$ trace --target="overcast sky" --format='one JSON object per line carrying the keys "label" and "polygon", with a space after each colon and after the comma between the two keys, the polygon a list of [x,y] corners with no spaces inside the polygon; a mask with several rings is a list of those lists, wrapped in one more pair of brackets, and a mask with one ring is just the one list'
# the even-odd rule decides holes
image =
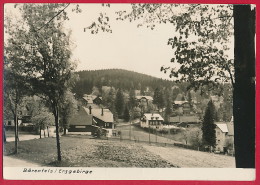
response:
{"label": "overcast sky", "polygon": [[[74,43],[72,52],[73,54],[73,59],[78,60],[77,70],[90,70],[116,68],[125,69],[147,74],[161,78],[165,78],[169,79],[167,74],[162,73],[159,68],[163,65],[171,65],[170,61],[174,54],[172,49],[167,44],[168,39],[173,37],[176,35],[174,26],[170,24],[158,24],[154,30],[144,27],[137,28],[137,22],[131,23],[128,21],[119,21],[115,20],[116,16],[114,12],[117,10],[130,10],[130,4],[112,4],[110,8],[102,7],[101,4],[79,4],[82,11],[81,13],[72,13],[71,9],[76,7],[72,3],[66,10],[69,14],[70,20],[65,20],[65,27],[72,30],[72,39]],[[106,33],[100,32],[97,34],[91,34],[89,29],[85,33],[83,28],[90,26],[94,20],[96,21],[100,12],[106,12],[110,19],[110,24],[112,28],[112,33]],[[18,9],[13,9],[10,5],[5,5],[5,10],[16,11]]]}
{"label": "overcast sky", "polygon": [[[67,23],[67,27],[72,28],[72,37],[75,43],[76,48],[73,51],[73,56],[79,60],[78,66],[78,70],[90,70],[97,69],[118,68],[130,70],[147,74],[162,78],[167,78],[169,76],[159,71],[162,65],[169,65],[173,55],[173,51],[170,46],[166,45],[169,38],[174,36],[174,27],[171,25],[159,25],[153,30],[145,27],[137,28],[137,23],[131,23],[128,21],[116,21],[114,12],[117,10],[129,9],[130,5],[128,4],[112,4],[110,8],[104,8],[98,4],[87,5],[85,4],[81,4],[82,13],[76,14],[74,13],[69,15],[70,19]],[[84,33],[84,27],[90,26],[94,19],[96,20],[100,11],[105,11],[110,18],[110,22],[112,29],[112,33],[106,33],[100,32],[97,34],[91,34],[89,30]]]}

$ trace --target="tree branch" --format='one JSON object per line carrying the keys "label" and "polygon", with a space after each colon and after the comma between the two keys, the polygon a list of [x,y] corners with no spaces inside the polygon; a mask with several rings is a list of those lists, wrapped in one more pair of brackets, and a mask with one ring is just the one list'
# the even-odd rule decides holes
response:
{"label": "tree branch", "polygon": [[53,19],[61,14],[70,4],[69,2],[67,5],[54,16],[46,23],[40,28],[35,31],[40,31],[43,27],[47,26]]}

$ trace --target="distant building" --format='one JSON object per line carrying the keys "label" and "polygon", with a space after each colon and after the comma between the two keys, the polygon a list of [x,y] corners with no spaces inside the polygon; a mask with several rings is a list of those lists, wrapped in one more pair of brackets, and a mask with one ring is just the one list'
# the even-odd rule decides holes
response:
{"label": "distant building", "polygon": [[102,104],[102,97],[100,96],[93,95],[89,95],[85,94],[83,97],[83,104],[85,105],[89,105],[94,104],[98,105]]}
{"label": "distant building", "polygon": [[186,115],[187,114],[191,114],[193,111],[192,106],[190,104],[182,94],[178,94],[174,102],[173,103],[173,108],[174,112],[179,113],[177,114],[182,114]]}
{"label": "distant building", "polygon": [[102,103],[102,97],[98,96],[97,97],[93,99],[93,103],[97,105],[101,105]]}
{"label": "distant building", "polygon": [[234,128],[233,123],[232,121],[228,123],[226,122],[218,122],[214,123],[216,124],[216,150],[222,152],[226,153],[227,152],[232,152],[234,148]]}
{"label": "distant building", "polygon": [[114,123],[113,114],[109,109],[101,108],[93,108],[93,109],[89,107],[88,111],[89,115],[92,115],[93,117],[93,126],[102,128],[107,131],[107,135],[108,137],[112,136],[113,131],[115,128]]}
{"label": "distant building", "polygon": [[137,102],[142,103],[147,103],[145,104],[152,103],[153,99],[153,97],[149,96],[136,96],[136,98]]}
{"label": "distant building", "polygon": [[146,113],[148,114],[143,114],[145,115],[141,118],[140,125],[143,128],[149,128],[147,127],[160,129],[164,126],[162,125],[164,120],[161,116],[160,114],[156,113]]}
{"label": "distant building", "polygon": [[91,115],[88,113],[88,109],[84,107],[80,107],[78,111],[74,116],[70,118],[69,123],[69,127],[68,132],[91,132],[95,130],[95,127],[93,127],[93,115]]}

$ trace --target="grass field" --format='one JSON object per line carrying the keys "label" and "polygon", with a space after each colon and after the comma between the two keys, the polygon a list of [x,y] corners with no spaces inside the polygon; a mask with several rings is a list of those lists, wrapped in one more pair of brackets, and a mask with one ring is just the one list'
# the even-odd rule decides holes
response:
{"label": "grass field", "polygon": [[148,134],[150,133],[143,130],[143,129],[136,126],[132,125],[130,129],[130,125],[124,125],[122,126],[118,126],[116,129],[120,131],[121,131],[121,138],[124,139],[129,139],[131,136],[131,140],[135,140],[149,142],[149,140],[154,143],[158,142],[159,143],[166,143],[171,144],[176,143],[180,143],[182,142],[178,141],[164,137],[160,136],[162,135],[158,133],[157,135],[152,133]]}
{"label": "grass field", "polygon": [[86,136],[72,136],[61,137],[62,157],[62,163],[55,163],[57,154],[56,143],[56,138],[47,138],[22,141],[19,142],[19,154],[15,155],[12,155],[14,144],[13,142],[6,143],[4,155],[10,155],[10,156],[47,166],[79,167],[138,167],[149,168],[190,167],[217,167],[221,168],[226,167],[235,167],[235,158],[233,157],[185,149],[177,147],[168,147],[152,146],[148,144],[140,143],[135,143],[124,141],[119,141],[92,139]]}
{"label": "grass field", "polygon": [[[15,155],[15,157],[29,161],[41,164],[45,166],[91,167],[147,167],[151,168],[158,167],[176,167],[176,166],[163,159],[159,156],[151,153],[146,150],[140,145],[132,143],[127,144],[123,142],[92,139],[85,136],[71,137],[73,136],[67,136],[65,137],[61,137],[62,155],[62,163],[55,163],[57,150],[56,147],[56,138],[51,138],[37,139],[19,142],[19,154]],[[11,155],[14,150],[14,142],[8,142],[5,146],[5,155]]]}

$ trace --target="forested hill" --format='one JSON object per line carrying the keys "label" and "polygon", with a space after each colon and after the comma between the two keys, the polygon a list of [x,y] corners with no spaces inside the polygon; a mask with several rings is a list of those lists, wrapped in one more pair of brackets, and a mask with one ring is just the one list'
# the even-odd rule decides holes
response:
{"label": "forested hill", "polygon": [[148,87],[150,91],[153,91],[155,88],[160,87],[166,87],[170,88],[175,85],[175,83],[171,81],[158,78],[154,77],[148,75],[135,72],[121,69],[105,69],[103,70],[87,70],[76,72],[79,76],[79,82],[78,80],[75,87],[73,90],[75,93],[80,94],[91,93],[94,86],[100,89],[101,89],[102,86],[112,86],[116,88],[116,89],[120,88],[124,90],[130,90],[130,88],[135,89],[141,90],[141,92],[142,92],[146,91],[147,87]]}

